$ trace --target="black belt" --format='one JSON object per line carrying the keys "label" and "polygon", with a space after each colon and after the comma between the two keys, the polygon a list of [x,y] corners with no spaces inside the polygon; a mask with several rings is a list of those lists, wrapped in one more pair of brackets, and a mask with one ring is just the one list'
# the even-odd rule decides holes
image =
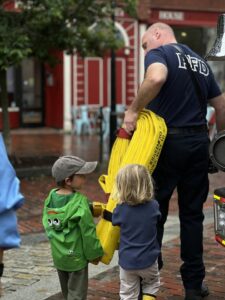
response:
{"label": "black belt", "polygon": [[168,130],[167,134],[190,134],[203,132],[207,132],[208,130],[207,126],[205,125],[201,125],[197,126],[181,127],[174,127],[168,128]]}

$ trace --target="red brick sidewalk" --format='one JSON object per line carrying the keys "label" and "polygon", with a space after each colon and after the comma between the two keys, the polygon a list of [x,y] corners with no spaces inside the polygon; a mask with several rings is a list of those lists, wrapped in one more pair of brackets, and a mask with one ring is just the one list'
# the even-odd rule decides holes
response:
{"label": "red brick sidewalk", "polygon": [[[206,282],[210,289],[211,295],[204,299],[210,300],[220,300],[225,299],[224,279],[225,277],[225,249],[214,241],[214,233],[213,226],[211,225],[206,227],[205,232],[205,250],[206,278]],[[157,299],[160,300],[183,300],[183,289],[179,271],[180,260],[179,256],[180,248],[178,239],[176,239],[163,245],[163,250],[164,262],[165,266],[161,272],[161,287]],[[101,274],[94,279],[90,279],[90,285],[88,299],[92,300],[115,299],[119,299],[118,292],[119,288],[118,273],[118,268],[116,267],[105,273]]]}
{"label": "red brick sidewalk", "polygon": [[[53,179],[49,176],[41,176],[37,177],[31,178],[26,178],[21,180],[21,190],[24,195],[26,199],[25,203],[22,208],[18,210],[19,228],[21,234],[38,233],[43,232],[43,229],[41,221],[43,205],[43,202],[51,188],[55,187]],[[98,179],[101,174],[105,174],[107,171],[104,169],[99,168],[95,173],[91,174],[87,177],[87,188],[83,192],[88,196],[90,200],[97,201],[105,202],[105,196],[98,182]],[[209,194],[208,199],[205,205],[207,207],[212,207],[213,191],[217,188],[225,186],[225,173],[219,173],[211,176],[210,190]],[[174,193],[170,203],[170,214],[177,214],[177,202],[176,193]]]}
{"label": "red brick sidewalk", "polygon": [[[51,129],[44,128],[42,129],[24,129],[12,131],[12,143],[11,152],[20,162],[20,158],[29,157],[30,164],[37,165],[39,162],[40,157],[58,157],[58,156],[71,154],[80,156],[87,160],[99,160],[99,140],[98,136],[77,136],[68,134],[64,134],[59,131]],[[34,177],[34,178],[21,179],[21,190],[26,199],[24,206],[18,211],[19,227],[21,234],[37,233],[43,231],[41,220],[43,206],[43,202],[51,188],[54,188],[54,182],[50,176],[39,176],[38,178]],[[83,191],[91,200],[98,201],[105,201],[105,196],[98,182],[99,175],[107,173],[107,158],[105,157],[105,162],[99,167],[98,171],[87,177],[87,186],[88,188]],[[210,176],[210,190],[206,206],[212,206],[212,195],[215,188],[225,186],[225,173],[220,173]],[[177,208],[176,193],[174,193],[170,206],[170,213],[177,213]]]}
{"label": "red brick sidewalk", "polygon": [[[97,140],[92,137],[80,139],[73,137],[56,134],[52,135],[30,136],[23,135],[14,137],[14,152],[18,155],[29,156],[33,155],[34,159],[38,155],[48,155],[53,154],[57,156],[65,154],[71,154],[78,155],[88,160],[98,160]],[[21,189],[26,199],[24,206],[18,212],[19,227],[21,234],[25,234],[43,232],[43,228],[41,222],[43,203],[50,189],[54,187],[54,183],[51,177],[41,176],[37,178],[21,179]],[[211,291],[211,295],[206,300],[220,300],[225,299],[224,279],[225,277],[225,248],[217,244],[214,239],[214,232],[213,225],[207,225],[205,228],[205,245],[206,281]],[[177,239],[163,245],[163,250],[165,266],[161,273],[161,281],[162,285],[157,300],[183,300],[183,291],[179,271],[178,273],[180,263],[179,252],[179,240]],[[118,266],[106,272],[101,274],[90,280],[88,300],[118,299],[119,284],[118,275]],[[88,177],[87,186],[84,192],[92,200],[105,202],[105,197],[98,183],[98,178],[103,172],[106,173],[106,170],[100,169],[96,172]],[[213,189],[225,186],[225,173],[219,173],[210,176],[210,191],[205,207],[212,208]],[[174,194],[170,204],[170,214],[177,214],[177,209],[176,192]],[[62,300],[58,294],[49,298],[49,300]]]}
{"label": "red brick sidewalk", "polygon": [[[210,290],[210,295],[203,299],[208,300],[224,300],[225,298],[224,280],[225,276],[225,248],[216,243],[214,239],[214,232],[213,225],[208,225],[205,227],[204,242],[204,254],[206,269],[206,279],[205,281]],[[178,238],[163,245],[163,254],[165,267],[161,270],[161,287],[159,291],[157,299],[160,300],[183,300],[183,289],[179,271],[180,260],[179,255],[180,250]],[[98,275],[89,281],[88,300],[119,299],[119,280],[118,267],[115,267],[105,272]],[[49,297],[48,300],[61,300],[64,298],[59,294]]]}

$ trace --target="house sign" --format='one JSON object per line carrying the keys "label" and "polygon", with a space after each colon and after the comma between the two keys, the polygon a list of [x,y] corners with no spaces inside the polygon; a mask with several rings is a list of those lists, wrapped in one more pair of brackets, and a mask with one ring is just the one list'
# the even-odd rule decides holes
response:
{"label": "house sign", "polygon": [[172,20],[183,21],[184,19],[184,14],[183,12],[167,11],[159,11],[159,19],[162,20]]}

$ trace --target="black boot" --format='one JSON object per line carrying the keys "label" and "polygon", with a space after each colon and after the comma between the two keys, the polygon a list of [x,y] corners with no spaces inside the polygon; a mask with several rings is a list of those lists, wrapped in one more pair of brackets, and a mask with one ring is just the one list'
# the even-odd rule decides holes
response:
{"label": "black boot", "polygon": [[201,292],[201,288],[200,290],[192,289],[186,289],[185,292],[185,296],[184,300],[202,300]]}
{"label": "black boot", "polygon": [[209,289],[207,285],[203,282],[202,284],[201,291],[201,295],[203,298],[208,296],[209,294]]}
{"label": "black boot", "polygon": [[201,289],[186,289],[185,292],[185,300],[202,300],[203,298],[208,296],[209,294],[209,290],[206,284],[204,283],[202,283],[202,285]]}

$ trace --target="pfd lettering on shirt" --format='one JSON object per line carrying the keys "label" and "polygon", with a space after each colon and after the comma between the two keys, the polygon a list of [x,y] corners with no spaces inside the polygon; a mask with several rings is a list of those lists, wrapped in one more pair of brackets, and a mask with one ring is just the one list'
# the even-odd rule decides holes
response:
{"label": "pfd lettering on shirt", "polygon": [[[185,55],[187,59],[192,71],[195,72],[197,72],[205,76],[208,76],[209,74],[209,69],[205,62],[200,59],[196,57],[193,57],[189,55]],[[187,69],[186,63],[183,57],[182,58],[183,54],[179,53],[176,53],[178,60],[178,68],[183,69]]]}

